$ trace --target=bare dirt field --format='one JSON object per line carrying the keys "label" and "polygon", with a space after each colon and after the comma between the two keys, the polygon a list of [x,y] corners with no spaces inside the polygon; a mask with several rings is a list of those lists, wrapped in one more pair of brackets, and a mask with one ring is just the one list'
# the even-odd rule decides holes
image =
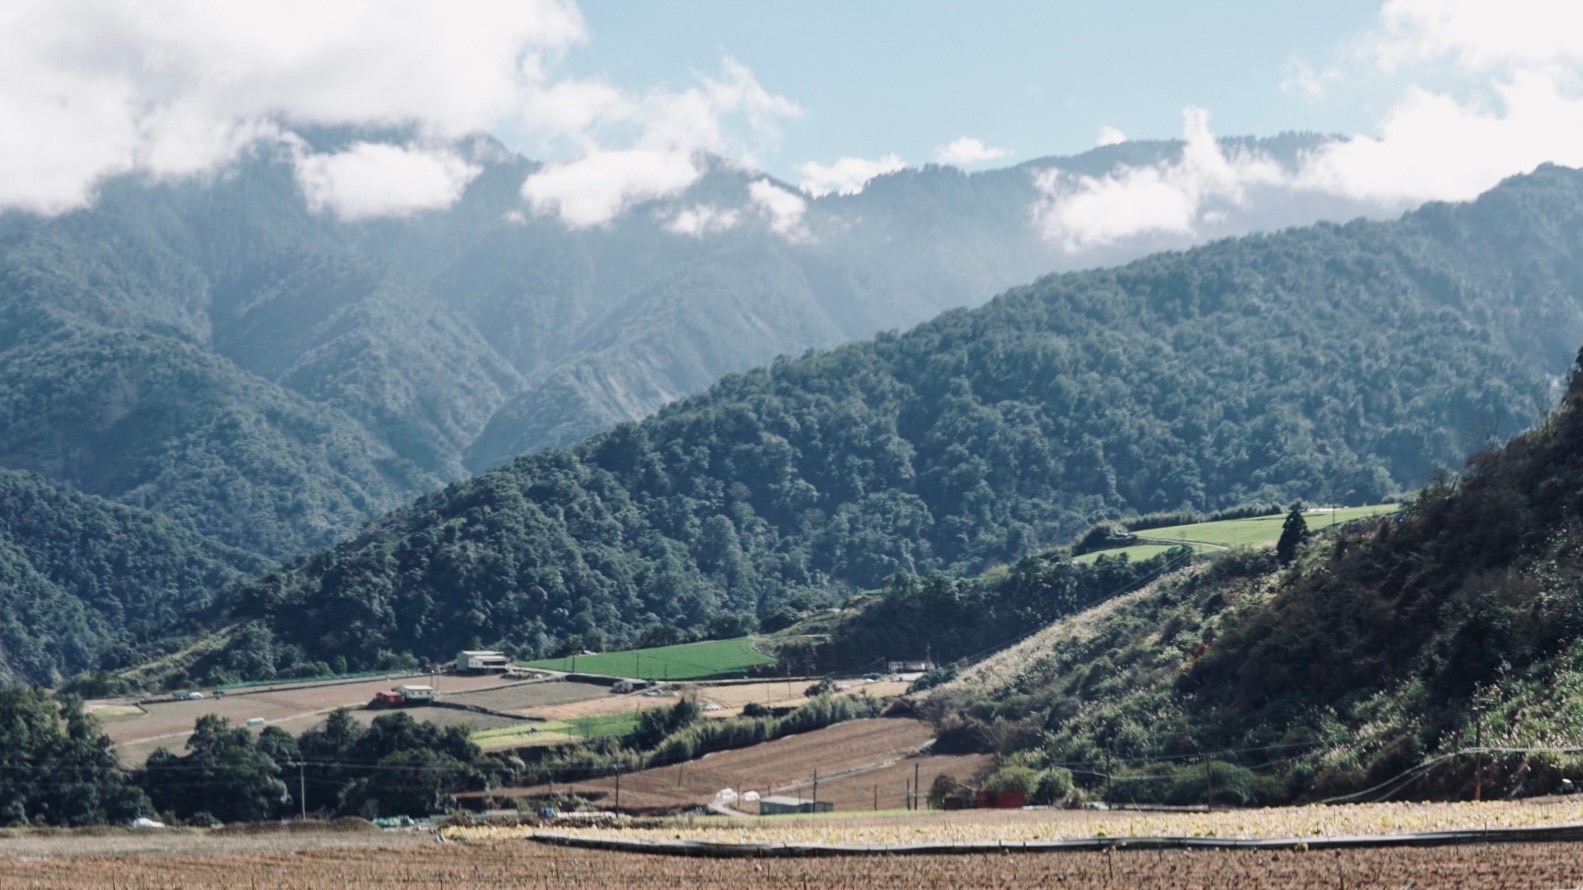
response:
{"label": "bare dirt field", "polygon": [[518,841],[439,845],[426,835],[333,835],[322,837],[301,834],[262,838],[207,835],[181,838],[168,848],[133,848],[88,836],[57,846],[31,846],[26,853],[0,839],[0,887],[239,888],[322,888],[502,886],[560,888],[619,887],[1094,887],[1226,887],[1357,888],[1376,887],[1499,888],[1564,887],[1583,885],[1583,860],[1565,846],[1539,844],[1334,852],[1137,852],[718,860],[571,850]]}
{"label": "bare dirt field", "polygon": [[[642,771],[621,777],[622,809],[672,809],[710,802],[721,789],[796,794],[816,771],[834,781],[839,775],[902,760],[933,736],[930,727],[921,721],[896,719],[868,719],[849,722],[747,748],[713,753],[688,763]],[[570,790],[596,800],[611,801],[614,795],[615,778],[605,778],[569,785],[555,785],[555,792]],[[495,797],[518,796],[526,798],[550,794],[549,785],[492,792]],[[865,786],[861,778],[853,778],[851,787],[841,792],[854,800],[864,788],[872,799],[872,782]],[[821,798],[825,797],[826,779],[821,779]]]}
{"label": "bare dirt field", "polygon": [[[883,768],[829,778],[821,776],[818,789],[818,800],[831,802],[837,812],[853,812],[876,809],[886,810],[906,808],[907,790],[916,773],[919,786],[925,794],[939,775],[949,775],[965,783],[972,781],[976,773],[987,768],[994,759],[989,755],[930,755],[903,759]],[[776,793],[808,798],[812,796],[811,781],[792,786],[779,786]]]}
{"label": "bare dirt field", "polygon": [[534,716],[544,716],[539,712],[542,708],[576,702],[612,698],[608,689],[598,685],[560,681],[541,681],[470,692],[461,692],[444,696],[449,701],[480,706],[502,711]]}
{"label": "bare dirt field", "polygon": [[[129,702],[118,700],[96,702],[92,705],[111,714],[103,727],[116,745],[123,763],[140,766],[155,749],[161,746],[180,752],[200,715],[215,714],[240,725],[257,716],[294,734],[305,731],[337,707],[365,705],[376,693],[403,684],[429,684],[430,678],[419,675],[338,684],[296,685],[285,684],[243,694],[233,693],[220,698],[209,696],[199,701],[157,701],[143,705],[141,714],[128,713]],[[434,681],[441,695],[500,686],[505,682],[498,676],[443,676]]]}
{"label": "bare dirt field", "polygon": [[[736,716],[746,704],[755,703],[771,707],[794,707],[807,703],[804,693],[811,683],[804,681],[774,681],[746,684],[681,686],[682,693],[695,693],[700,703],[713,703],[720,706],[720,711],[710,712],[708,716],[721,717]],[[875,697],[886,697],[899,695],[905,692],[909,684],[903,681],[875,681],[847,680],[838,682],[836,696],[864,694]]]}

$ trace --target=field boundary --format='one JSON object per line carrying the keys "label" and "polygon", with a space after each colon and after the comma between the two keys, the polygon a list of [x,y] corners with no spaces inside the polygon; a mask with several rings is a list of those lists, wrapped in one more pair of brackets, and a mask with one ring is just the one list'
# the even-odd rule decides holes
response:
{"label": "field boundary", "polygon": [[535,843],[584,849],[642,854],[715,858],[799,858],[852,856],[956,855],[1024,852],[1029,853],[1190,850],[1263,850],[1286,851],[1440,847],[1470,845],[1561,842],[1583,842],[1583,824],[1535,828],[1507,828],[1382,835],[1251,839],[1172,836],[1103,837],[1017,842],[956,842],[883,845],[727,843],[723,842],[592,837],[552,833],[535,833],[527,838]]}

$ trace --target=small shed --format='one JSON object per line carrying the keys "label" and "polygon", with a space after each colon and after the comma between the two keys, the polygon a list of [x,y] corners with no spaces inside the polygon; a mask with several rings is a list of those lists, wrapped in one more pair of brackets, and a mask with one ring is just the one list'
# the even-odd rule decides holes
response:
{"label": "small shed", "polygon": [[769,795],[759,799],[759,815],[763,816],[791,814],[833,812],[833,804],[829,801],[821,801],[781,795]]}
{"label": "small shed", "polygon": [[510,667],[509,659],[502,653],[494,650],[464,650],[458,653],[456,669],[460,672],[481,673],[508,671]]}
{"label": "small shed", "polygon": [[435,691],[432,686],[424,685],[404,685],[397,688],[403,704],[427,703],[434,701]]}

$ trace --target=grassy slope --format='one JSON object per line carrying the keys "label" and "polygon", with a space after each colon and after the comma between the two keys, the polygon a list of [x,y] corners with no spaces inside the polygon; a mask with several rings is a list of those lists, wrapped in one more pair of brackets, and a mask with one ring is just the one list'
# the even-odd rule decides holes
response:
{"label": "grassy slope", "polygon": [[[1194,548],[1202,553],[1225,547],[1272,547],[1279,538],[1286,514],[1266,516],[1181,525],[1141,530],[1137,532],[1139,538],[1164,541],[1183,541],[1211,546]],[[1357,519],[1391,513],[1399,509],[1400,504],[1378,504],[1368,506],[1313,510],[1304,515],[1310,531],[1317,531]],[[1090,563],[1102,555],[1113,557],[1124,554],[1134,561],[1151,557],[1168,549],[1171,545],[1151,543],[1091,552],[1075,558],[1077,562]]]}
{"label": "grassy slope", "polygon": [[527,666],[563,671],[571,671],[642,679],[693,679],[741,673],[754,666],[773,663],[774,659],[755,649],[753,638],[745,637],[618,652],[611,652],[529,662]]}

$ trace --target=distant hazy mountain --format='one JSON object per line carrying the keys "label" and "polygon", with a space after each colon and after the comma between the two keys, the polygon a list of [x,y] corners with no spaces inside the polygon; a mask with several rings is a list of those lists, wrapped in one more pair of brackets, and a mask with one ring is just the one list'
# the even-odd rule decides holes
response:
{"label": "distant hazy mountain", "polygon": [[[330,543],[364,520],[431,488],[545,445],[569,443],[770,359],[914,324],[1053,269],[1108,261],[1184,240],[1139,239],[1076,255],[1048,242],[1036,224],[1037,176],[1054,168],[1089,175],[1174,157],[1179,143],[1133,143],[976,175],[936,166],[881,176],[859,194],[808,199],[800,219],[768,217],[752,197],[766,177],[717,160],[686,194],[637,206],[604,227],[574,230],[528,209],[518,189],[536,165],[480,138],[460,147],[483,170],[453,209],[402,219],[349,223],[307,209],[287,158],[263,150],[214,179],[160,184],[131,178],[109,182],[92,209],[50,219],[14,214],[0,216],[0,467],[23,468],[94,494],[175,516],[220,541],[277,559]],[[1245,231],[1340,211],[1293,200],[1228,208],[1213,231]],[[1288,162],[1318,137],[1284,137],[1250,145]],[[734,224],[721,231],[696,223],[705,210]],[[321,149],[347,143],[353,135],[316,135]],[[680,233],[685,213],[693,213],[694,234]]]}

